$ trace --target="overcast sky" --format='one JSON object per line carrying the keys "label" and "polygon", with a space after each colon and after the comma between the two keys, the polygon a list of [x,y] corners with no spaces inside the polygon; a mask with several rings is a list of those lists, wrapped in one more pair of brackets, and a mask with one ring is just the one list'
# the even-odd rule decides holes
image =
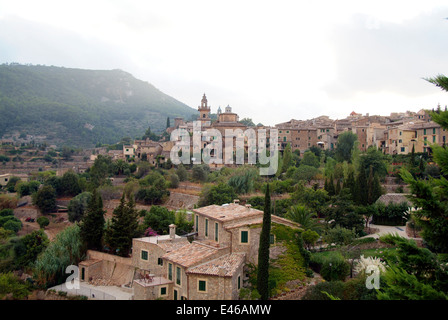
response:
{"label": "overcast sky", "polygon": [[445,1],[379,1],[301,1],[197,0],[121,1],[116,0],[72,1],[40,1],[0,0],[0,63],[15,62],[92,69],[121,69],[155,86],[162,91],[194,108],[200,104],[202,94],[206,93],[213,112],[219,107],[230,105],[240,118],[249,117],[256,123],[271,125],[293,119],[308,119],[326,114],[334,119],[344,118],[352,111],[388,116],[391,112],[417,111],[421,109],[448,105],[448,95],[422,78],[448,73],[448,5]]}

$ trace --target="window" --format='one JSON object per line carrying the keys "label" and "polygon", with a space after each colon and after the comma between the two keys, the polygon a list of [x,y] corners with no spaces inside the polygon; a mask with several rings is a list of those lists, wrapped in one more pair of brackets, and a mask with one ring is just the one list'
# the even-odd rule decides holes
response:
{"label": "window", "polygon": [[237,288],[240,289],[241,287],[241,276],[238,276],[237,283]]}
{"label": "window", "polygon": [[436,134],[436,130],[437,129],[433,128],[433,134]]}
{"label": "window", "polygon": [[198,280],[198,291],[201,292],[207,292],[207,281],[205,280]]}
{"label": "window", "polygon": [[399,143],[402,143],[402,140],[400,138]]}
{"label": "window", "polygon": [[160,296],[166,296],[167,294],[167,287],[161,287],[160,290]]}
{"label": "window", "polygon": [[426,133],[426,129],[424,129],[424,135],[428,134]]}
{"label": "window", "polygon": [[405,147],[401,147],[401,152],[405,152]]}
{"label": "window", "polygon": [[205,236],[208,237],[208,219],[205,219]]}
{"label": "window", "polygon": [[286,131],[286,133],[289,133],[289,131]]}
{"label": "window", "polygon": [[248,231],[246,230],[242,230],[240,236],[240,242],[243,243],[248,243]]}
{"label": "window", "polygon": [[215,241],[218,241],[218,234],[219,230],[218,232],[219,226],[217,222],[215,222]]}
{"label": "window", "polygon": [[270,244],[274,244],[275,238],[273,234],[270,234]]}
{"label": "window", "polygon": [[195,231],[198,232],[198,223],[199,225],[198,219],[198,215],[196,215],[195,218]]}
{"label": "window", "polygon": [[170,263],[169,262],[168,269],[168,278],[169,280],[173,280],[173,265]]}
{"label": "window", "polygon": [[286,142],[286,137],[287,136],[283,137],[283,141]]}
{"label": "window", "polygon": [[146,260],[147,262],[148,258],[148,251],[144,250],[142,250],[141,253],[141,258],[142,260]]}
{"label": "window", "polygon": [[181,285],[181,271],[180,267],[176,267],[176,283],[177,285]]}
{"label": "window", "polygon": [[163,259],[162,258],[158,258],[158,265],[163,266]]}
{"label": "window", "polygon": [[436,136],[433,136],[433,141],[435,144],[436,140]]}

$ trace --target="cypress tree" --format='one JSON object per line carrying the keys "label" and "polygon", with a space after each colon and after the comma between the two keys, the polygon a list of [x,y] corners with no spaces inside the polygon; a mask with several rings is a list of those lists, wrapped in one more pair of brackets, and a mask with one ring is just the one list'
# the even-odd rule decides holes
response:
{"label": "cypress tree", "polygon": [[355,200],[355,184],[356,184],[353,171],[350,171],[347,177],[344,181],[343,186],[343,188],[346,188],[350,190],[350,192],[352,200]]}
{"label": "cypress tree", "polygon": [[171,118],[167,117],[166,128],[169,128],[170,126],[170,119]]}
{"label": "cypress tree", "polygon": [[102,249],[102,243],[103,235],[104,231],[105,221],[104,215],[106,211],[103,208],[103,204],[101,196],[95,189],[87,207],[86,212],[83,217],[81,221],[80,228],[80,236],[82,240],[86,245],[87,249],[100,250]]}
{"label": "cypress tree", "polygon": [[371,166],[368,181],[368,203],[369,205],[375,203],[377,199],[381,196],[382,192],[382,190],[380,182],[377,174],[373,174],[373,170]]}
{"label": "cypress tree", "polygon": [[138,224],[138,215],[133,198],[131,198],[126,204],[125,198],[125,194],[123,193],[119,206],[114,209],[113,215],[110,226],[107,233],[107,241],[112,250],[121,256],[127,257],[132,247],[132,240],[135,235],[136,237],[136,231]]}
{"label": "cypress tree", "polygon": [[335,189],[335,194],[338,195],[340,194],[341,188],[341,184],[340,179],[337,179],[337,183]]}
{"label": "cypress tree", "polygon": [[354,196],[355,200],[355,202],[359,205],[367,205],[368,201],[368,189],[366,173],[364,168],[360,168],[357,178],[355,182],[355,188],[353,196]]}
{"label": "cypress tree", "polygon": [[257,289],[260,295],[262,300],[267,300],[269,297],[269,255],[270,241],[271,219],[271,201],[270,197],[269,184],[267,184],[265,196],[264,210],[262,228],[260,235],[259,245],[258,260],[257,285]]}
{"label": "cypress tree", "polygon": [[333,176],[332,174],[329,179],[328,186],[328,195],[330,196],[334,196],[335,194],[335,188]]}

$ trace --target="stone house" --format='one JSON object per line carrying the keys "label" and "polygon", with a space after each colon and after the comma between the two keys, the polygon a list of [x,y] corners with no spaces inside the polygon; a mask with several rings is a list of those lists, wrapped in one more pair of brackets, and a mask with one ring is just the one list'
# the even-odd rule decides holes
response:
{"label": "stone house", "polygon": [[[194,209],[194,229],[195,239],[190,243],[184,238],[175,235],[175,226],[170,226],[170,235],[164,236],[134,239],[132,260],[138,274],[147,273],[133,282],[134,292],[134,299],[139,300],[156,299],[160,298],[178,300],[234,300],[239,298],[239,291],[247,280],[245,266],[249,263],[257,264],[258,258],[258,246],[264,212],[253,208],[249,205],[240,205],[236,202],[220,206],[214,205]],[[272,222],[286,225],[293,228],[300,228],[298,224],[282,218],[272,215]]]}

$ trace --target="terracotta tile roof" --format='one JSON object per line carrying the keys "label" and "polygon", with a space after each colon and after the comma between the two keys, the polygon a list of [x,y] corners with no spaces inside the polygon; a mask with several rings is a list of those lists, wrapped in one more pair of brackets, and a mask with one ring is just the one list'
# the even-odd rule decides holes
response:
{"label": "terracotta tile roof", "polygon": [[376,202],[379,203],[383,203],[387,205],[391,203],[398,204],[405,202],[411,206],[412,206],[412,202],[405,196],[408,194],[396,193],[387,193],[389,194],[384,194],[380,196]]}
{"label": "terracotta tile roof", "polygon": [[169,252],[163,255],[162,258],[185,267],[190,267],[200,263],[204,259],[208,257],[217,253],[218,249],[213,247],[196,242],[193,242],[177,250]]}
{"label": "terracotta tile roof", "polygon": [[167,252],[169,252],[177,250],[189,244],[188,240],[184,241],[177,241],[173,242],[167,241],[158,243],[159,248],[160,247]]}
{"label": "terracotta tile roof", "polygon": [[197,266],[188,269],[187,274],[200,274],[207,275],[220,276],[231,277],[244,262],[245,260],[245,253],[233,253],[231,254],[227,254],[223,256],[213,260]]}
{"label": "terracotta tile roof", "polygon": [[245,218],[261,216],[263,215],[263,211],[237,204],[233,204],[221,205],[223,206],[216,205],[212,205],[192,210],[194,212],[203,215],[222,222],[225,222],[237,219],[241,219]]}

